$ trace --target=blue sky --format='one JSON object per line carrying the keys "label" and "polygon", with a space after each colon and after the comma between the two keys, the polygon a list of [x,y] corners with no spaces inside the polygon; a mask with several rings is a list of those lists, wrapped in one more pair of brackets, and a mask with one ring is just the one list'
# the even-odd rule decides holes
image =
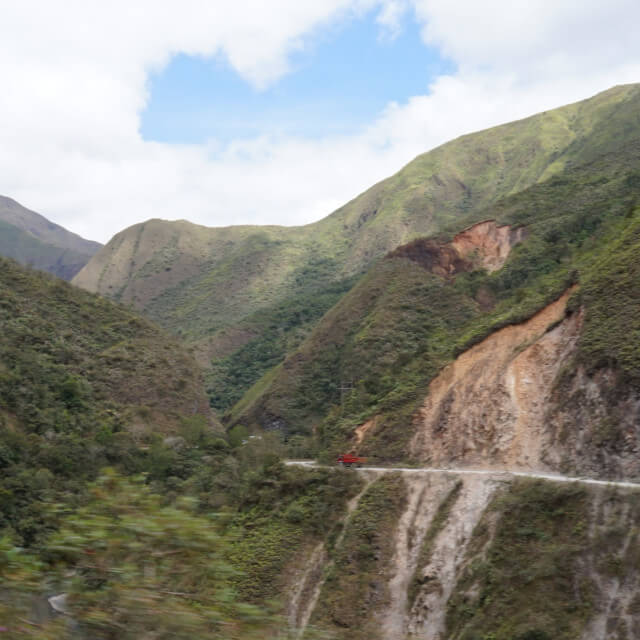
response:
{"label": "blue sky", "polygon": [[[104,242],[123,228],[150,218],[183,219],[209,226],[237,224],[306,224],[325,216],[421,154],[455,137],[586,98],[613,85],[640,81],[639,0],[581,0],[579,12],[573,0],[489,0],[240,0],[152,0],[54,3],[49,0],[5,0],[0,21],[0,76],[3,80],[0,120],[0,192],[83,236]],[[384,30],[400,15],[403,23],[395,41]]]}
{"label": "blue sky", "polygon": [[409,15],[405,17],[401,29],[394,37],[377,23],[375,12],[321,30],[305,43],[304,50],[294,54],[291,61],[292,71],[266,90],[257,90],[222,58],[212,59],[177,55],[162,72],[149,78],[150,99],[141,119],[141,134],[145,140],[169,143],[200,143],[212,138],[223,142],[265,134],[322,138],[328,135],[347,135],[355,133],[374,120],[390,102],[403,103],[412,96],[425,94],[431,80],[441,74],[453,71],[453,65],[440,57],[437,51],[426,46],[420,37],[419,26]]}

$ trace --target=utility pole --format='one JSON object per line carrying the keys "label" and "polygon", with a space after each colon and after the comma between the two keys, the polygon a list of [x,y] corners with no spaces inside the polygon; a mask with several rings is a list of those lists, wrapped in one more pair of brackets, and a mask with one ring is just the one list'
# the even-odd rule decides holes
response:
{"label": "utility pole", "polygon": [[354,385],[352,380],[347,382],[342,380],[339,388],[341,395],[341,406],[343,405],[345,392],[351,393],[354,389]]}

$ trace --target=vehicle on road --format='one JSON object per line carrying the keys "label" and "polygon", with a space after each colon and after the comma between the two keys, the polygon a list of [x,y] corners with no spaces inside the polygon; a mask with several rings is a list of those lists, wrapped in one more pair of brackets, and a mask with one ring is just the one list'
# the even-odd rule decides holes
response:
{"label": "vehicle on road", "polygon": [[337,464],[341,466],[347,467],[351,467],[353,465],[360,467],[367,462],[367,458],[360,457],[350,454],[340,454],[337,459]]}

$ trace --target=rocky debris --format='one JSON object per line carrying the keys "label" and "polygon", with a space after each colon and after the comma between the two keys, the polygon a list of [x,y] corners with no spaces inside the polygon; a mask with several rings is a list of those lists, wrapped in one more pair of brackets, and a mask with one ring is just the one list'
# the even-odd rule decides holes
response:
{"label": "rocky debris", "polygon": [[66,592],[58,595],[49,597],[48,602],[54,612],[60,614],[64,614],[66,615],[70,613],[67,604],[67,600],[68,598]]}
{"label": "rocky debris", "polygon": [[485,269],[490,272],[500,269],[505,263],[512,248],[526,238],[527,232],[524,227],[514,228],[508,225],[499,226],[494,220],[487,220],[473,225],[457,234],[450,244],[428,238],[420,238],[398,248],[388,254],[388,258],[405,257],[419,264],[427,270],[441,277],[451,277],[459,273],[480,269]]}
{"label": "rocky debris", "polygon": [[394,535],[395,541],[395,549],[392,565],[395,572],[389,583],[390,601],[384,616],[382,624],[386,638],[401,638],[406,635],[408,599],[408,593],[410,582],[416,570],[424,540],[440,505],[455,485],[455,477],[442,475],[427,477],[405,475],[405,481],[408,493],[407,507],[401,517]]}
{"label": "rocky debris", "polygon": [[407,616],[407,629],[409,633],[424,640],[444,640],[446,605],[456,585],[465,558],[467,546],[471,539],[474,530],[482,516],[496,487],[496,483],[490,479],[477,477],[468,477],[463,480],[463,487],[449,513],[445,524],[434,540],[428,564],[420,569],[421,581],[421,588]]}

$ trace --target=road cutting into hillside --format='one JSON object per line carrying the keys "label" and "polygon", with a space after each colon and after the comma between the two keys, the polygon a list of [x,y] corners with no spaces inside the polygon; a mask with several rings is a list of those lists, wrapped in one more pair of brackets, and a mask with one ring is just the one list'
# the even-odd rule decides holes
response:
{"label": "road cutting into hillside", "polygon": [[[517,477],[524,477],[562,483],[569,483],[574,482],[580,484],[635,489],[640,490],[640,482],[617,480],[607,480],[584,477],[571,476],[539,471],[525,471],[502,469],[488,469],[460,468],[452,467],[448,468],[426,467],[395,467],[364,466],[352,468],[359,473],[398,473],[414,475],[438,474],[482,476],[497,480],[507,480]],[[310,460],[286,460],[284,465],[315,469],[335,469],[342,468],[329,465],[322,465]]]}

